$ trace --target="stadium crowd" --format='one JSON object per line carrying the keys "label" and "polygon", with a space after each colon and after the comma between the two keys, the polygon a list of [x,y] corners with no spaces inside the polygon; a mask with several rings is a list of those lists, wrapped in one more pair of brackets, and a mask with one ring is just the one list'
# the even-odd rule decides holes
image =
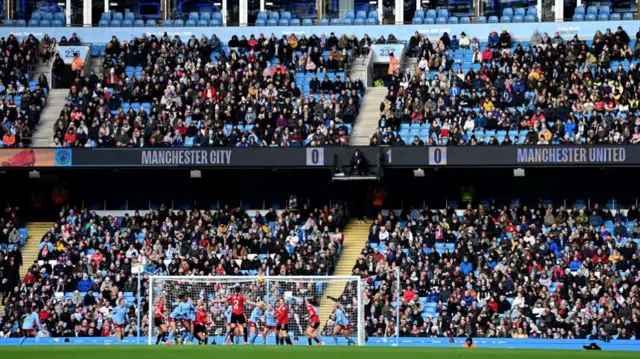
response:
{"label": "stadium crowd", "polygon": [[[145,214],[138,212],[123,217],[101,216],[86,209],[63,208],[53,228],[40,240],[38,262],[32,264],[25,278],[19,278],[19,251],[2,256],[0,268],[3,272],[3,302],[5,309],[0,318],[0,337],[24,337],[22,320],[30,309],[39,316],[40,326],[37,336],[66,337],[113,336],[112,311],[121,297],[128,305],[126,336],[134,336],[137,330],[136,276],[131,274],[133,267],[142,265],[146,272],[157,275],[187,276],[270,275],[331,275],[340,254],[343,237],[341,231],[347,221],[344,210],[340,205],[312,207],[292,195],[287,202],[287,208],[281,211],[271,209],[265,213],[256,212],[252,217],[244,209],[227,206],[217,209],[172,210],[164,206]],[[141,304],[142,333],[147,333],[149,283],[145,274],[142,284],[144,293]],[[224,305],[211,305],[211,311],[217,335],[224,334]],[[266,290],[252,281],[245,284],[245,296],[261,301]],[[272,288],[275,295],[282,295],[285,288],[297,295],[307,291],[303,287],[289,288],[290,284],[276,283]],[[184,286],[174,293],[186,292],[195,299],[201,297],[200,289],[192,293]],[[292,303],[292,312],[305,303]],[[311,284],[307,290],[318,291]]]}
{"label": "stadium crowd", "polygon": [[[640,212],[635,205],[625,214],[598,205],[567,208],[550,205],[500,207],[492,204],[473,208],[469,205],[457,213],[451,206],[442,211],[409,209],[399,214],[378,215],[371,225],[369,240],[352,272],[367,279],[371,287],[365,302],[367,336],[394,336],[396,332],[396,296],[401,295],[400,316],[400,337],[427,337],[550,338],[574,338],[607,340],[640,338],[640,260],[639,256]],[[396,292],[396,267],[401,269],[401,293]]]}
{"label": "stadium crowd", "polygon": [[20,41],[12,34],[5,38],[0,38],[0,49],[3,55],[0,59],[0,147],[21,147],[29,144],[34,130],[40,119],[40,110],[45,104],[46,92],[48,88],[46,77],[42,76],[36,80],[30,80],[31,71],[36,64],[36,59],[40,52],[41,42],[31,34]]}
{"label": "stadium crowd", "polygon": [[498,145],[525,144],[551,145],[570,144],[637,144],[640,140],[640,96],[638,92],[640,73],[638,62],[640,51],[640,32],[633,39],[619,26],[615,32],[608,28],[604,33],[597,31],[592,40],[580,40],[577,35],[565,40],[558,32],[552,36],[535,32],[529,41],[515,41],[505,28],[500,34],[493,30],[485,42],[464,33],[450,37],[446,32],[438,39],[428,39],[417,32],[408,43],[408,55],[416,58],[416,67],[403,73],[397,68],[388,83],[389,93],[380,106],[381,116],[378,129],[371,139],[371,145]]}
{"label": "stadium crowd", "polygon": [[349,142],[349,130],[358,113],[365,85],[344,75],[352,53],[359,51],[360,43],[353,35],[309,36],[292,34],[278,39],[274,34],[234,38],[224,45],[216,36],[183,39],[165,34],[159,37],[145,34],[130,41],[121,41],[114,37],[105,47],[99,74],[86,67],[73,81],[65,106],[54,126],[54,146],[77,147],[224,146],[241,147],[343,145]]}

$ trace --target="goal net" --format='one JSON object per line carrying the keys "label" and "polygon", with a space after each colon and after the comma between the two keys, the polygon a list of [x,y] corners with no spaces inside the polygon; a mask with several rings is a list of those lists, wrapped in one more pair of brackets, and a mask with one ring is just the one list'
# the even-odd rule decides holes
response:
{"label": "goal net", "polygon": [[[319,338],[327,345],[336,344],[333,336],[334,320],[333,308],[336,303],[340,304],[349,323],[351,339],[361,345],[365,345],[364,312],[364,299],[365,281],[358,277],[316,276],[272,276],[266,277],[244,276],[192,277],[151,276],[149,284],[149,327],[148,344],[155,344],[158,331],[154,324],[155,305],[162,300],[167,318],[177,305],[181,294],[188,296],[195,304],[198,300],[202,301],[212,323],[208,328],[210,340],[214,340],[218,344],[223,344],[227,335],[227,319],[225,312],[230,304],[212,302],[216,300],[225,299],[239,287],[241,293],[250,301],[260,302],[277,307],[278,301],[282,298],[286,301],[289,312],[289,335],[294,344],[307,344],[306,332],[309,322],[307,314],[305,300],[310,297],[316,303],[316,310],[320,319]],[[263,316],[257,323],[257,332],[261,334],[256,338],[255,345],[276,344],[276,339],[273,331],[267,335],[266,344],[262,336],[266,323]],[[248,322],[253,306],[246,304],[244,310]],[[338,345],[347,345],[347,341],[342,334],[338,334]],[[177,332],[185,329],[176,321]],[[239,343],[243,343],[243,339],[239,338]]]}

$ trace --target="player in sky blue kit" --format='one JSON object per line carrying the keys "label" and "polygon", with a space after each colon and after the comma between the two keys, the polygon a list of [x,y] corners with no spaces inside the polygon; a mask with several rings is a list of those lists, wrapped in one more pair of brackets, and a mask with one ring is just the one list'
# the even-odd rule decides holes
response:
{"label": "player in sky blue kit", "polygon": [[116,337],[120,340],[123,340],[125,333],[127,309],[125,305],[125,300],[122,298],[118,300],[118,305],[113,308],[112,315],[112,319],[114,323]]}
{"label": "player in sky blue kit", "polygon": [[264,314],[265,304],[261,302],[252,310],[248,323],[248,327],[251,335],[250,342],[253,346],[258,335],[257,330],[258,330],[257,325],[258,320],[262,318]]}
{"label": "player in sky blue kit", "polygon": [[224,316],[225,314],[226,332],[227,330],[226,337],[224,344],[226,345],[230,343],[233,343],[234,339],[234,326],[231,322],[232,312],[232,307],[230,304],[225,311]]}
{"label": "player in sky blue kit", "polygon": [[269,304],[264,314],[265,318],[265,325],[262,336],[265,344],[267,343],[267,336],[270,332],[274,332],[276,336],[276,342],[278,339],[278,334],[276,330],[277,326],[277,320],[275,316],[275,311],[272,304]]}
{"label": "player in sky blue kit", "polygon": [[26,337],[35,337],[40,326],[39,315],[37,311],[33,311],[30,306],[25,309],[24,321],[23,319],[22,330]]}
{"label": "player in sky blue kit", "polygon": [[348,344],[349,345],[356,344],[349,336],[349,322],[345,314],[341,305],[336,303],[334,306],[334,317],[335,315],[333,334],[334,340],[336,345],[338,345],[338,335],[341,331]]}
{"label": "player in sky blue kit", "polygon": [[188,296],[182,294],[178,296],[180,300],[176,307],[170,315],[170,321],[171,331],[169,337],[169,341],[172,341],[176,331],[176,321],[179,321],[185,329],[185,333],[181,339],[189,343],[193,341],[193,328],[192,323],[195,319],[196,308],[191,300]]}

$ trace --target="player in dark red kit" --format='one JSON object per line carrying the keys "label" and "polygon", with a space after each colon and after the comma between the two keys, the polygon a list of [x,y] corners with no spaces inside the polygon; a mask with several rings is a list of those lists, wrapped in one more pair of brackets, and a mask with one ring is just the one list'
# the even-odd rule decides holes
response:
{"label": "player in dark red kit", "polygon": [[279,305],[276,311],[277,325],[278,337],[276,341],[278,345],[284,345],[285,341],[289,345],[293,345],[288,332],[289,330],[289,313],[285,301],[282,297],[279,301]]}
{"label": "player in dark red kit", "polygon": [[235,293],[231,295],[225,299],[213,300],[212,303],[221,303],[228,302],[232,305],[231,325],[234,329],[234,335],[239,336],[242,334],[244,340],[244,344],[248,344],[246,327],[247,323],[246,317],[244,312],[244,308],[245,304],[257,306],[257,303],[248,300],[244,295],[240,294],[241,288],[236,286]]}
{"label": "player in dark red kit", "polygon": [[158,337],[157,335],[156,345],[165,340],[168,334],[167,329],[165,324],[166,318],[166,313],[165,315],[166,309],[164,303],[164,298],[160,297],[155,306],[154,311],[154,324],[158,331]]}
{"label": "player in dark red kit", "polygon": [[209,325],[212,323],[207,313],[204,308],[203,300],[198,300],[197,302],[195,318],[194,323],[194,333],[200,344],[208,345],[208,336],[209,338],[207,327]]}
{"label": "player in dark red kit", "polygon": [[312,340],[316,342],[319,345],[323,345],[323,344],[318,337],[318,332],[320,324],[320,321],[315,304],[312,299],[306,299],[306,310],[309,321],[309,324],[306,331],[306,335],[308,339],[308,344],[312,346]]}

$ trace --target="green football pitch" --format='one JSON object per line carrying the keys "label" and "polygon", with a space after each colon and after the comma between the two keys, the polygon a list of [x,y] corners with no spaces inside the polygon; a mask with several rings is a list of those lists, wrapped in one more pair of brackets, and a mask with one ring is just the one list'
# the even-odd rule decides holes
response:
{"label": "green football pitch", "polygon": [[428,359],[435,358],[458,359],[572,359],[625,359],[638,358],[638,352],[592,351],[541,350],[462,348],[445,349],[441,348],[372,347],[334,347],[330,346],[314,347],[241,346],[79,346],[59,347],[55,346],[29,347],[0,347],[0,358],[23,359],[169,359],[196,358],[271,359],[336,359],[340,358],[357,359]]}

